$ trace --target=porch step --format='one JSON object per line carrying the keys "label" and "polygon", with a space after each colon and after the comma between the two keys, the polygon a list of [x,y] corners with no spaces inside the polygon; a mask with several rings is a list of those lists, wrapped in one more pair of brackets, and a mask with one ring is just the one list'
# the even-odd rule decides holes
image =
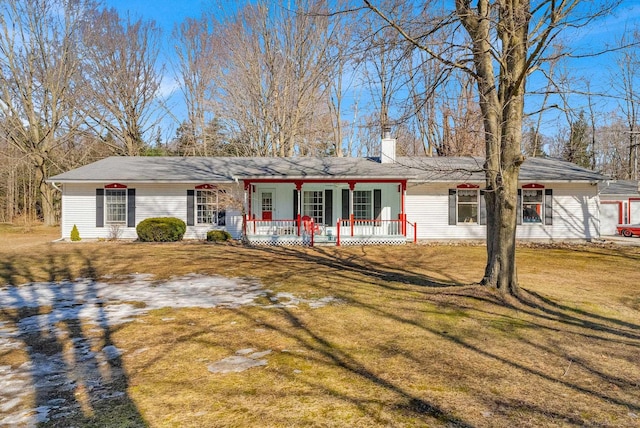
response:
{"label": "porch step", "polygon": [[334,241],[314,241],[314,246],[336,246],[336,242]]}

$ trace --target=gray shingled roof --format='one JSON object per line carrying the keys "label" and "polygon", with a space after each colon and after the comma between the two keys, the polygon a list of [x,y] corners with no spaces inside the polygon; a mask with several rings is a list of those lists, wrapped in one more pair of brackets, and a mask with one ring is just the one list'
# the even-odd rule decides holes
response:
{"label": "gray shingled roof", "polygon": [[[419,158],[413,157],[411,158],[398,158],[398,163],[409,167],[415,172],[414,177],[420,181],[456,181],[460,180],[475,181],[484,181],[485,175],[483,168],[484,158],[460,157],[445,157]],[[606,176],[566,161],[550,158],[527,158],[521,167],[520,176],[520,181],[592,181],[607,180]]]}
{"label": "gray shingled roof", "polygon": [[230,182],[236,179],[263,178],[367,178],[373,177],[392,178],[406,178],[407,170],[399,165],[382,165],[375,161],[365,158],[318,158],[304,157],[290,158],[268,157],[110,157],[50,178],[49,181],[58,182],[101,182],[105,181],[154,182]]}
{"label": "gray shingled roof", "polygon": [[[356,179],[360,178],[405,179],[412,181],[484,181],[483,159],[467,157],[435,158],[415,158],[399,157],[394,164],[382,164],[373,159],[363,158],[323,158],[301,157],[285,158],[267,157],[109,157],[91,164],[51,177],[48,181],[57,183],[74,182],[114,182],[118,181],[135,182],[231,182],[237,180],[262,178],[323,179]],[[606,180],[602,175],[567,162],[546,158],[531,158],[526,160],[521,169],[520,179],[526,181],[591,181]]]}
{"label": "gray shingled roof", "polygon": [[599,184],[599,190],[601,194],[606,195],[640,195],[639,182],[631,180],[618,180],[616,181],[606,181]]}

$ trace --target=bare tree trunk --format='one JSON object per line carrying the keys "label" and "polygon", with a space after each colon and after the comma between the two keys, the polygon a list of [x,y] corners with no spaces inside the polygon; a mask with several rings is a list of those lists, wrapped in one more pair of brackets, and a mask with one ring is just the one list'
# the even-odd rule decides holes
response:
{"label": "bare tree trunk", "polygon": [[[462,70],[476,80],[484,126],[487,218],[487,263],[482,283],[496,287],[504,293],[518,294],[518,286],[515,261],[515,233],[519,208],[517,204],[517,189],[520,166],[524,160],[521,150],[525,84],[528,74],[539,69],[540,65],[552,59],[545,56],[551,44],[565,27],[582,27],[611,12],[618,2],[601,2],[590,8],[578,9],[579,0],[536,0],[532,6],[530,0],[455,0],[455,21],[448,12],[432,19],[422,19],[429,14],[422,13],[419,19],[403,23],[399,14],[386,14],[368,0],[363,0],[366,7],[378,14],[387,24],[395,29],[413,46],[424,51],[451,69]],[[461,36],[449,41],[444,54],[436,50],[428,43],[424,43],[424,35],[437,33],[450,26],[456,27],[460,22],[470,39],[468,45],[460,45]],[[473,61],[468,59],[471,50]]]}
{"label": "bare tree trunk", "polygon": [[35,183],[38,189],[41,200],[41,208],[42,210],[41,215],[45,225],[51,226],[56,224],[56,215],[54,203],[54,198],[55,192],[53,188],[44,181],[49,177],[47,159],[36,155],[36,162],[35,160],[36,168]]}
{"label": "bare tree trunk", "polygon": [[495,74],[491,27],[493,11],[489,0],[479,0],[476,9],[472,9],[468,1],[456,0],[456,12],[471,38],[477,84],[480,97],[480,105],[484,119],[486,150],[486,190],[485,194],[487,210],[487,263],[482,284],[496,287],[504,293],[519,294],[515,256],[515,246],[517,215],[517,191],[519,171],[524,158],[521,153],[522,128],[524,105],[524,85],[527,71],[528,29],[530,14],[528,1],[507,1],[500,6],[497,30],[501,43],[501,69],[499,74]]}
{"label": "bare tree trunk", "polygon": [[[35,171],[35,187],[38,191],[37,199],[45,225],[51,225],[55,223],[54,190],[44,183],[57,150],[80,133],[79,128],[81,123],[76,102],[76,90],[80,85],[78,81],[80,71],[78,49],[80,22],[85,20],[87,11],[95,4],[89,2],[60,0],[40,1],[15,0],[11,2],[0,2],[0,61],[4,69],[0,76],[0,114],[5,119],[0,123],[10,144],[20,153],[30,160]],[[24,211],[33,212],[35,207],[25,207]],[[29,202],[25,190],[25,203]]]}

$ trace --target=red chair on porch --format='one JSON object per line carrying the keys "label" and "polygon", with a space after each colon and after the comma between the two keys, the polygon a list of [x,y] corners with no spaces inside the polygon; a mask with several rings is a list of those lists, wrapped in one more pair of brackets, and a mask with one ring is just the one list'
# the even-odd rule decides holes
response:
{"label": "red chair on porch", "polygon": [[313,234],[321,234],[321,229],[320,225],[313,223],[313,221],[311,217],[307,215],[306,215],[301,218],[303,225],[304,230],[306,233]]}

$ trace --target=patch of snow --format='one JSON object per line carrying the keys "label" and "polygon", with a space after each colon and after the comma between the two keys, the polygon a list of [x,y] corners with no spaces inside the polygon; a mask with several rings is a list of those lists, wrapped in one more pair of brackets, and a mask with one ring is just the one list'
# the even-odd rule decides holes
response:
{"label": "patch of snow", "polygon": [[21,398],[17,397],[14,398],[0,404],[0,411],[4,413],[5,413],[11,410],[22,402]]}
{"label": "patch of snow", "polygon": [[253,359],[261,358],[267,355],[271,354],[272,351],[271,350],[267,350],[265,351],[252,353],[252,354],[248,356]]}
{"label": "patch of snow", "polygon": [[117,358],[121,356],[122,354],[120,350],[116,347],[113,345],[108,345],[103,348],[102,351],[108,360],[112,360]]}
{"label": "patch of snow", "polygon": [[[290,308],[305,304],[312,308],[317,308],[340,301],[332,297],[317,299],[302,299],[290,293],[273,293],[256,280],[240,279],[192,274],[163,281],[153,281],[153,275],[137,273],[128,277],[109,277],[110,283],[84,278],[54,282],[37,282],[16,286],[12,285],[0,287],[0,308],[15,309],[40,308],[39,314],[18,319],[15,323],[0,321],[0,353],[22,348],[29,353],[30,361],[16,368],[0,365],[0,412],[7,416],[0,420],[0,425],[32,426],[50,419],[60,419],[78,410],[78,404],[61,398],[59,393],[72,393],[80,384],[89,390],[92,400],[102,400],[124,396],[125,391],[114,391],[101,376],[100,368],[122,355],[122,351],[111,344],[97,353],[90,350],[96,344],[82,336],[69,338],[73,344],[72,349],[45,355],[34,351],[28,344],[69,339],[68,327],[78,328],[82,323],[91,326],[91,330],[98,333],[116,325],[133,321],[145,322],[136,318],[153,310],[167,307],[176,308],[196,307],[211,308],[219,307],[236,308],[243,306],[259,306],[265,308]],[[256,352],[252,349],[239,350],[235,355],[209,365],[209,370],[216,373],[240,372],[249,368],[267,365],[266,357],[271,351]],[[52,398],[38,407],[17,411],[20,405],[34,395]],[[270,300],[266,305],[255,303],[266,296]],[[148,348],[140,348],[133,353],[143,353]],[[173,321],[174,317],[164,317],[162,321]],[[59,324],[66,325],[64,329],[58,328]]]}
{"label": "patch of snow", "polygon": [[236,352],[236,355],[225,358],[209,365],[208,366],[208,370],[212,373],[219,373],[223,374],[235,372],[236,373],[244,371],[250,368],[268,365],[267,364],[267,360],[261,358],[271,353],[271,350],[256,352],[249,348],[250,349],[243,349]]}

